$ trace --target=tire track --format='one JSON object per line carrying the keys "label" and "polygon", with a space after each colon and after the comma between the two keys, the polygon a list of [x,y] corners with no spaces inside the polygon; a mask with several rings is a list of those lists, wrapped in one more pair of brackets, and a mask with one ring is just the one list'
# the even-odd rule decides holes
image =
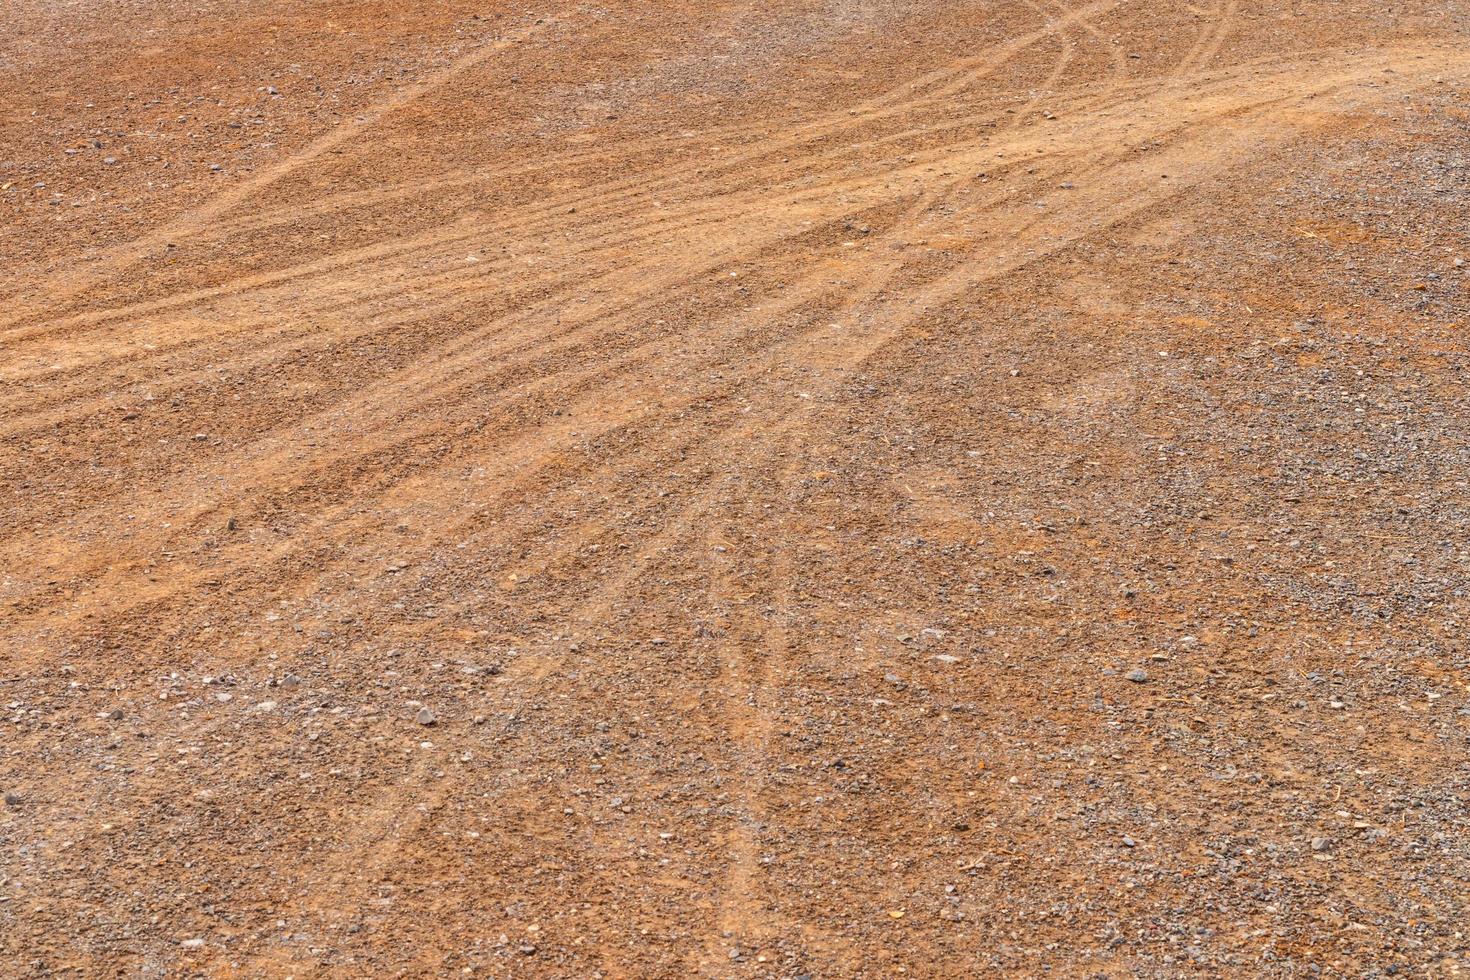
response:
{"label": "tire track", "polygon": [[[991,51],[922,77],[920,86],[949,79],[948,83],[916,104],[894,101],[892,94],[792,127],[781,139],[761,141],[754,149],[724,157],[717,166],[693,164],[686,168],[667,169],[661,179],[651,182],[632,180],[601,189],[601,201],[630,203],[617,195],[654,193],[681,185],[692,174],[703,171],[734,176],[748,175],[748,165],[763,157],[789,151],[857,124],[904,115],[923,104],[944,102],[1067,25],[1099,16],[1116,6],[1118,0],[1096,0],[1049,25],[998,46]],[[95,287],[99,274],[126,269],[167,239],[193,228],[202,229],[229,210],[306,163],[331,150],[395,110],[419,98],[492,55],[524,39],[501,41],[466,55],[443,72],[400,93],[350,131],[336,130],[281,163],[129,245],[123,254],[112,256],[87,274],[75,273],[71,290],[53,298],[51,306]],[[0,337],[23,321],[0,322]],[[559,201],[547,206],[554,210],[565,205]],[[535,30],[528,27],[523,33],[527,38]],[[907,91],[917,83],[911,83],[898,91]]]}
{"label": "tire track", "polygon": [[[354,417],[362,416],[364,406],[355,406],[350,410]],[[1012,235],[1017,234],[1029,234],[1026,231],[1026,225],[1019,225],[1019,231],[1014,230],[1007,233]],[[1042,234],[1041,238],[1054,238],[1064,242],[1064,239],[1055,235],[1048,235]],[[268,466],[269,472],[276,472],[276,466]],[[1148,200],[1148,195],[1144,195],[1141,200]],[[404,442],[399,441],[397,445],[404,445]],[[391,454],[392,449],[390,444],[388,450]],[[1013,222],[1004,222],[1004,219],[1001,225],[1008,223],[1015,223]],[[1038,242],[1038,244],[1047,244],[1047,242]],[[1205,123],[1198,123],[1198,125],[1205,125]],[[1014,213],[1018,209],[1011,209]],[[422,436],[415,436],[415,438],[422,438]]]}
{"label": "tire track", "polygon": [[[86,272],[74,272],[67,287],[49,297],[51,303],[65,302],[94,287],[101,276],[124,271],[174,235],[187,234],[208,224],[275,183],[342,145],[359,138],[382,120],[498,54],[528,40],[544,28],[559,24],[570,15],[571,9],[545,18],[457,58],[441,71],[400,91],[373,108],[362,113],[352,122],[336,127],[298,151],[212,197],[198,207],[155,228]],[[0,323],[3,330],[9,323]]]}

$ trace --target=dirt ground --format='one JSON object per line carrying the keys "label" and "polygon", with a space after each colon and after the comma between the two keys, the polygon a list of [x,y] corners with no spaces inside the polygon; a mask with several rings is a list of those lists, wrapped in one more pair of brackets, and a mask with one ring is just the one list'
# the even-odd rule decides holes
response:
{"label": "dirt ground", "polygon": [[1470,976],[1470,19],[1465,0],[674,0],[541,6],[461,0],[7,0],[0,12],[0,977],[1174,977]]}

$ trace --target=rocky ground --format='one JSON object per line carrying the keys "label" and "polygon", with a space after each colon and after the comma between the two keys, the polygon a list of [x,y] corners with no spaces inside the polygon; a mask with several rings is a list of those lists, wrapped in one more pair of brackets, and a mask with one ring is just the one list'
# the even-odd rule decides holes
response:
{"label": "rocky ground", "polygon": [[553,6],[364,0],[11,0],[0,55],[0,975],[330,977],[1452,976],[1470,972],[1470,268],[1470,7],[1453,2],[746,0]]}

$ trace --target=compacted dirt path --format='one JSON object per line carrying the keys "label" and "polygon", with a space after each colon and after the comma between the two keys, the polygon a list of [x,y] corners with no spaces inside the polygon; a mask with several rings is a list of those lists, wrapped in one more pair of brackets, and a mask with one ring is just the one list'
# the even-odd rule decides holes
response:
{"label": "compacted dirt path", "polygon": [[747,0],[552,6],[363,0],[13,0],[0,15],[0,904],[3,976],[494,977],[1449,976],[1470,970],[1470,269],[1470,10],[1458,3],[1276,0]]}

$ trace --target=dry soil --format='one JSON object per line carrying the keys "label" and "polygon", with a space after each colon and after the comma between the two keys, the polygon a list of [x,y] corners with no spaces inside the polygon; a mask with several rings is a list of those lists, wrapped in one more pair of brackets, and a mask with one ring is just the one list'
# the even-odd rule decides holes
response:
{"label": "dry soil", "polygon": [[460,0],[6,0],[0,7],[0,961],[2,976],[499,977],[1449,976],[1470,971],[1470,346],[1470,10],[1463,0],[628,0],[543,6]]}

